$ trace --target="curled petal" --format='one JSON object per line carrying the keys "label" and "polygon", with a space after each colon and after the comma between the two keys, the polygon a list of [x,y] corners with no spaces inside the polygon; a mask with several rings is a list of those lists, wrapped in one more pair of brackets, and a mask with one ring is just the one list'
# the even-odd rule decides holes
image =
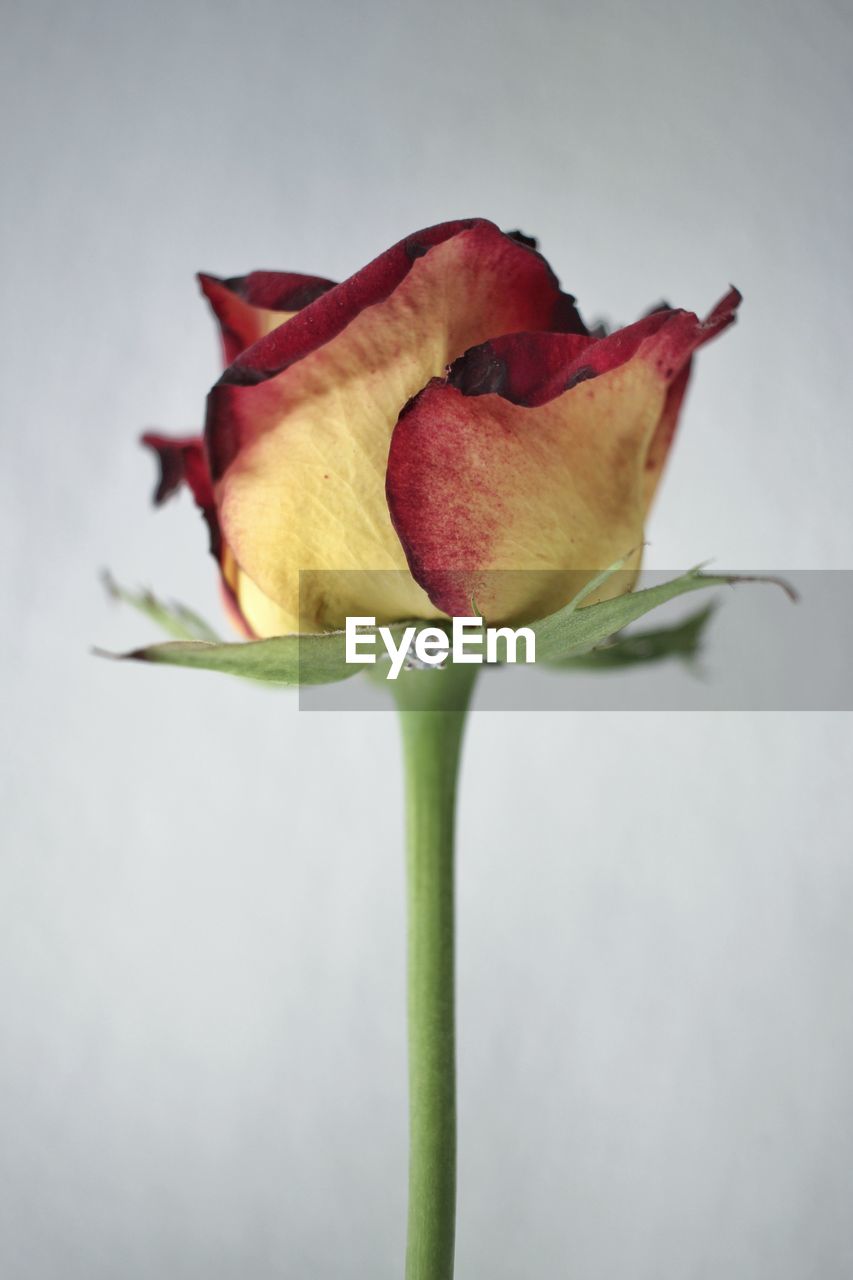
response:
{"label": "curled petal", "polygon": [[[346,615],[368,611],[381,620],[435,615],[436,609],[406,573],[406,557],[391,524],[384,492],[389,439],[403,405],[468,348],[493,336],[530,328],[586,334],[571,298],[563,293],[547,262],[533,249],[479,219],[433,227],[406,239],[242,353],[226,371],[209,397],[205,435],[224,535],[241,567],[267,598],[277,603],[295,627],[340,625]],[[310,603],[309,617],[299,611],[299,570],[328,570],[340,576]],[[404,571],[371,579],[371,599],[365,599],[365,578],[346,574],[350,570]]]}
{"label": "curled petal", "polygon": [[[681,363],[669,382],[664,408],[648,447],[645,462],[645,499],[647,509],[651,504],[675,435],[691,372],[693,355],[698,348],[722,332],[735,321],[736,313],[742,299],[738,289],[731,288],[716,305],[702,323],[697,333],[694,327],[681,321],[678,333],[663,334],[657,359],[666,359],[667,352],[673,352],[673,346],[666,344],[675,340],[675,355]],[[681,349],[685,342],[690,348],[687,359],[683,360]]]}
{"label": "curled petal", "polygon": [[199,272],[198,281],[220,327],[225,363],[229,364],[243,351],[334,286],[334,282],[323,278],[294,273],[255,271],[245,276],[225,279]]}
{"label": "curled petal", "polygon": [[731,322],[740,297],[733,290],[704,322],[684,311],[660,311],[598,342],[560,334],[524,333],[493,340],[456,363],[446,378],[433,380],[404,411],[393,433],[387,473],[388,506],[412,573],[437,608],[451,615],[470,614],[472,598],[490,620],[536,619],[560,607],[580,583],[640,546],[654,476],[658,475],[684,392],[691,352]]}
{"label": "curled petal", "polygon": [[160,506],[185,483],[189,488],[197,504],[203,511],[213,507],[213,489],[204,450],[204,442],[200,436],[175,438],[149,432],[142,435],[142,443],[155,453],[159,466],[159,476],[153,497],[154,504]]}

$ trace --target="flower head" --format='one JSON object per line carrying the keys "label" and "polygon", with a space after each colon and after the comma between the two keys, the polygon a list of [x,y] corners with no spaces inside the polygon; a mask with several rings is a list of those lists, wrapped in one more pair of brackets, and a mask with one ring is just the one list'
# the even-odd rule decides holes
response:
{"label": "flower head", "polygon": [[[176,440],[150,434],[144,439],[160,456],[159,502],[185,481],[205,515],[232,617],[246,634],[260,637],[342,627],[347,616],[368,613],[385,622],[471,613],[472,599],[489,620],[532,619],[559,608],[586,579],[642,543],[644,521],[674,434],[695,350],[733,321],[740,294],[732,289],[704,321],[691,312],[662,308],[610,336],[591,335],[533,241],[478,219],[442,224],[402,240],[342,284],[314,277],[260,271],[236,280],[199,277],[220,324],[227,367],[209,395],[204,437]],[[300,573],[314,585],[300,594]]]}

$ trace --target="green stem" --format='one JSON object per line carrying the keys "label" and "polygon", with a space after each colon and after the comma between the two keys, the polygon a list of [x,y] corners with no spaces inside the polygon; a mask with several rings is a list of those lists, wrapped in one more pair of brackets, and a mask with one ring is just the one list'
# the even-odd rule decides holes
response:
{"label": "green stem", "polygon": [[454,825],[458,764],[467,709],[477,667],[458,666],[440,670],[402,672],[394,688],[401,721],[406,787],[408,918],[409,1109],[410,1119],[409,1192],[406,1280],[452,1280],[454,1263],[456,1185],[455,1032],[454,1005]]}

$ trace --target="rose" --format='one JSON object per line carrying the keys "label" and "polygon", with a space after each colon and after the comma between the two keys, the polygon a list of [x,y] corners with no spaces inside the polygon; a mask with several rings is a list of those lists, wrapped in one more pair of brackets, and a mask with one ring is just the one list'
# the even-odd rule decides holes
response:
{"label": "rose", "polygon": [[[703,322],[694,313],[662,307],[612,335],[590,334],[533,241],[478,219],[442,224],[404,239],[340,285],[314,277],[262,272],[232,280],[199,277],[221,328],[227,368],[209,395],[204,437],[178,440],[147,434],[162,463],[157,502],[186,482],[206,518],[232,616],[246,634],[260,637],[342,627],[347,616],[371,614],[381,622],[472,613],[472,600],[489,620],[528,620],[554,610],[596,572],[631,552],[630,567],[637,566],[644,522],[674,435],[695,349],[731,323],[741,296],[732,289]],[[316,571],[309,579],[300,599],[300,571]]]}

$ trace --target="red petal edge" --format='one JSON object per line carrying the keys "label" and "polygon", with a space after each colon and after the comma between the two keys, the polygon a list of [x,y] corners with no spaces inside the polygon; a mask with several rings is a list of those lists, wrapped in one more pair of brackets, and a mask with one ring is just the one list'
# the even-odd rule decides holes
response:
{"label": "red petal edge", "polygon": [[255,271],[244,276],[224,279],[207,273],[198,273],[198,282],[220,326],[225,361],[228,365],[244,350],[260,338],[266,330],[258,323],[257,310],[292,313],[300,310],[334,287],[336,283],[324,278],[301,274],[264,271]]}
{"label": "red petal edge", "polygon": [[[242,352],[225,371],[209,396],[205,435],[213,479],[218,482],[245,442],[245,429],[230,411],[229,388],[255,385],[273,378],[336,337],[362,310],[387,298],[407,275],[416,261],[436,246],[461,233],[481,228],[503,235],[494,224],[484,219],[465,219],[432,226],[403,239],[345,281],[322,295],[283,325]],[[533,254],[543,265],[543,287],[553,292],[551,330],[585,336],[586,330],[571,295],[561,292],[557,279],[545,258],[515,233],[509,236],[519,253]]]}
{"label": "red petal edge", "polygon": [[684,365],[692,352],[733,323],[742,295],[733,287],[702,322],[694,313],[669,308],[656,310],[633,324],[599,339],[572,333],[538,332],[506,335],[470,349],[449,368],[446,382],[466,395],[497,394],[517,405],[533,407],[547,403],[582,381],[599,376],[629,361],[647,339],[658,337],[647,349],[668,382]]}

